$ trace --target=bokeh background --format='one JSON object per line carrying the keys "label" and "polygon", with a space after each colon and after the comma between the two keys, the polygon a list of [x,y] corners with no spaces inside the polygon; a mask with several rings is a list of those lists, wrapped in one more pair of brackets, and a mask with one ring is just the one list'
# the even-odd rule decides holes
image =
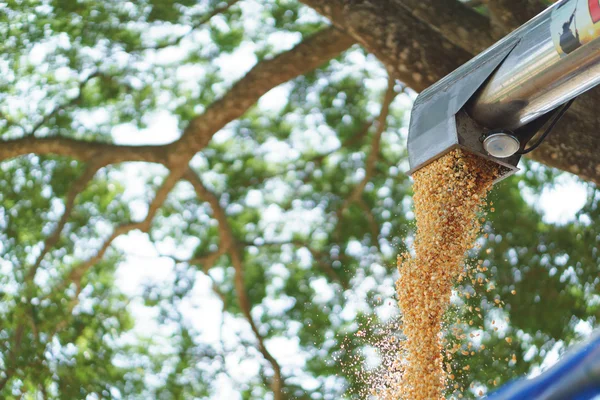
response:
{"label": "bokeh background", "polygon": [[[328,48],[327,36],[337,34],[319,14],[293,0],[178,0],[113,1],[13,0],[0,4],[0,399],[313,399],[367,398],[370,370],[374,372],[382,356],[376,345],[385,329],[399,320],[395,301],[396,255],[409,247],[414,230],[405,142],[410,109],[416,93],[390,77],[377,59],[357,45],[326,50],[327,58],[314,57],[312,48]],[[468,301],[456,297],[450,322],[476,320],[475,325],[462,324],[486,349],[454,360],[465,397],[474,397],[523,374],[536,374],[550,365],[573,343],[588,335],[598,323],[600,305],[597,243],[600,237],[599,193],[594,185],[525,159],[518,174],[495,186],[479,254],[470,255],[483,260],[491,283]],[[506,303],[501,309],[492,302],[499,297]],[[461,290],[475,290],[465,281]]]}

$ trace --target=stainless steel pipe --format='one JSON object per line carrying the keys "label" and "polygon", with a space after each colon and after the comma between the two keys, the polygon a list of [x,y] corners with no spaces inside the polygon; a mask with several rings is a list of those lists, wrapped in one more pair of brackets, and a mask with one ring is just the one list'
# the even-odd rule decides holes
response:
{"label": "stainless steel pipe", "polygon": [[[530,139],[551,116],[550,111],[600,83],[600,0],[562,0],[419,94],[413,105],[407,142],[410,168],[412,173],[455,148],[460,148],[487,159],[501,166],[500,180],[516,172],[521,153],[512,151],[525,147]],[[490,147],[490,138],[495,138],[495,145]]]}
{"label": "stainless steel pipe", "polygon": [[470,117],[486,128],[493,129],[503,128],[514,129],[523,126],[600,83],[600,0],[563,0],[548,9],[494,45],[496,47],[507,41],[519,40],[515,47],[492,75],[466,106],[466,110]]}

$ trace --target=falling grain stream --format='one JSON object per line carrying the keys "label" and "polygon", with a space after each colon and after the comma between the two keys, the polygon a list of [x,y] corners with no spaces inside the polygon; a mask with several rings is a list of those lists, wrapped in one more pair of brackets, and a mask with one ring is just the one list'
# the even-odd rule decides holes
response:
{"label": "falling grain stream", "polygon": [[464,272],[465,253],[473,246],[481,228],[480,212],[497,173],[496,167],[481,158],[459,150],[455,150],[414,173],[414,206],[417,230],[414,245],[414,255],[404,254],[398,257],[398,267],[400,274],[397,284],[398,303],[402,313],[403,329],[406,340],[403,346],[403,356],[396,367],[401,371],[396,387],[390,387],[378,396],[384,400],[413,399],[441,399],[447,384],[449,371],[444,371],[442,353],[443,347],[441,339],[442,318],[449,305],[453,284]]}

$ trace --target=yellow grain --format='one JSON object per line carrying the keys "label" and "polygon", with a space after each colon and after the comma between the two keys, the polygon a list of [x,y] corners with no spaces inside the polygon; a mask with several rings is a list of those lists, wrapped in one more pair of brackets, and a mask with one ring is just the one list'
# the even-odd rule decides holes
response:
{"label": "yellow grain", "polygon": [[[478,218],[486,196],[498,172],[492,164],[474,155],[455,150],[418,171],[414,175],[414,204],[417,232],[414,244],[415,256],[404,254],[397,259],[400,276],[397,282],[398,301],[404,321],[403,332],[406,336],[404,368],[398,391],[382,398],[383,400],[410,399],[414,400],[441,399],[448,380],[443,368],[442,345],[440,338],[442,317],[449,304],[453,281],[462,275],[465,252],[472,248],[484,218]],[[466,293],[466,299],[470,298],[472,294]],[[468,365],[463,370],[470,370]]]}

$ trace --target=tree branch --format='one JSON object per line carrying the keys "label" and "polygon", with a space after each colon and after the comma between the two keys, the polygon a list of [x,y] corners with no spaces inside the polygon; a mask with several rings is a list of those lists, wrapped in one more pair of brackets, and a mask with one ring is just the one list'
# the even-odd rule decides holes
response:
{"label": "tree branch", "polygon": [[[5,370],[4,372],[6,376],[0,381],[0,391],[2,391],[4,387],[10,380],[15,371],[16,366],[17,362],[17,355],[19,352],[24,332],[25,324],[26,323],[22,322],[16,326],[14,342],[10,349],[9,353],[4,360],[5,366]],[[9,367],[8,363],[9,359],[15,367]]]}
{"label": "tree branch", "polygon": [[196,257],[190,260],[188,264],[194,264],[203,266],[203,271],[207,274],[209,270],[215,263],[220,257],[227,253],[228,249],[220,247],[217,251],[210,253],[200,257]]}
{"label": "tree branch", "polygon": [[[181,173],[175,174],[171,173],[163,182],[161,186],[156,193],[155,197],[149,206],[149,210],[145,219],[139,222],[132,222],[120,225],[115,228],[112,233],[104,242],[95,255],[73,268],[60,285],[53,289],[53,293],[62,292],[73,282],[76,287],[76,291],[67,308],[68,310],[67,314],[71,314],[74,309],[79,303],[79,296],[83,288],[81,282],[87,271],[101,261],[109,247],[116,238],[133,230],[138,229],[144,232],[148,232],[152,221],[158,210],[164,202],[175,185],[181,178]],[[11,349],[8,359],[13,359],[13,364],[17,364],[14,358],[19,350],[25,326],[25,320],[17,325],[16,330],[14,343]],[[5,372],[6,376],[0,381],[0,391],[8,382],[15,370],[8,365]],[[84,186],[86,181],[83,177],[93,175],[94,167],[87,169],[82,176],[73,186]],[[57,324],[49,336],[51,338],[68,325],[68,319],[64,319],[61,323]],[[69,197],[74,199],[78,191],[72,190]],[[32,280],[33,274],[29,273],[28,275]],[[66,207],[63,219],[67,212]]]}
{"label": "tree branch", "polygon": [[283,387],[284,383],[281,371],[281,367],[265,346],[264,339],[260,333],[252,317],[251,312],[252,306],[248,297],[244,281],[244,274],[243,257],[240,244],[236,239],[230,226],[225,213],[219,203],[217,197],[204,186],[201,180],[195,172],[190,169],[185,173],[185,177],[193,186],[199,198],[209,203],[213,211],[215,219],[219,222],[219,231],[221,246],[225,246],[229,249],[229,253],[235,272],[234,281],[234,285],[242,313],[248,322],[257,341],[257,347],[259,351],[270,364],[274,373],[271,384],[275,400],[283,400]]}
{"label": "tree branch", "polygon": [[171,173],[163,182],[161,187],[157,191],[153,200],[149,206],[149,210],[145,219],[139,222],[131,222],[117,226],[112,233],[104,242],[96,254],[72,269],[64,280],[63,285],[54,290],[59,291],[64,290],[70,283],[75,283],[77,289],[75,297],[76,299],[82,288],[81,281],[86,272],[95,265],[102,260],[106,252],[114,240],[118,237],[129,232],[137,229],[143,232],[148,232],[152,221],[157,211],[162,205],[177,182],[181,179],[180,175]]}
{"label": "tree branch", "polygon": [[240,1],[238,0],[233,0],[223,5],[215,8],[215,9],[199,18],[196,22],[192,24],[189,31],[182,35],[181,35],[174,39],[165,42],[150,46],[141,46],[133,49],[131,52],[138,52],[148,50],[158,50],[163,49],[167,47],[174,46],[180,44],[183,39],[187,37],[196,30],[208,22],[215,16],[225,12],[234,5]]}
{"label": "tree branch", "polygon": [[350,37],[333,27],[329,27],[315,34],[289,50],[270,59],[259,62],[222,97],[209,106],[204,113],[192,119],[183,133],[180,139],[167,145],[153,146],[135,146],[117,145],[99,142],[85,141],[62,137],[38,138],[28,136],[17,139],[0,141],[0,161],[31,153],[59,155],[83,161],[89,161],[102,155],[107,158],[107,164],[112,164],[130,161],[139,161],[164,164],[169,169],[184,170],[192,157],[209,143],[213,135],[230,122],[240,117],[257,102],[259,98],[273,88],[295,77],[306,73],[335,57],[352,45],[353,41]]}
{"label": "tree branch", "polygon": [[244,270],[241,252],[239,248],[235,248],[230,251],[231,260],[235,270],[234,285],[238,298],[239,303],[243,314],[247,320],[254,334],[258,344],[258,349],[266,360],[270,363],[274,373],[271,384],[275,400],[283,400],[283,387],[284,383],[281,371],[281,367],[265,346],[264,340],[257,327],[251,315],[251,304],[247,294],[244,282]]}
{"label": "tree branch", "polygon": [[464,5],[473,8],[478,7],[485,4],[485,0],[468,0],[463,2]]}
{"label": "tree branch", "polygon": [[449,41],[472,54],[476,54],[486,49],[498,39],[493,36],[490,27],[490,20],[484,16],[465,4],[457,0],[401,0],[400,3],[414,16],[442,35]]}
{"label": "tree branch", "polygon": [[24,131],[23,127],[15,121],[6,115],[1,111],[0,112],[0,120],[3,120],[5,123],[5,127],[3,127],[7,130],[14,126],[18,127],[23,131]]}
{"label": "tree branch", "polygon": [[345,31],[384,63],[390,73],[415,90],[421,91],[454,70],[456,65],[460,65],[471,59],[471,54],[448,40],[441,34],[422,21],[410,14],[400,2],[391,0],[301,0],[306,4],[328,18],[337,26]]}
{"label": "tree branch", "polygon": [[41,251],[28,273],[28,279],[33,280],[38,269],[45,255],[56,245],[60,238],[60,236],[73,210],[76,197],[83,191],[89,182],[95,175],[97,171],[103,167],[102,163],[91,161],[78,179],[73,184],[69,192],[65,201],[65,209],[53,232],[46,238]]}
{"label": "tree branch", "polygon": [[356,201],[362,194],[365,187],[372,177],[375,171],[375,165],[380,155],[381,139],[382,135],[385,130],[387,125],[386,121],[389,114],[390,106],[397,94],[394,90],[394,79],[390,77],[388,80],[388,86],[383,99],[380,113],[377,121],[376,122],[376,131],[373,136],[370,153],[368,155],[365,166],[365,175],[359,184],[353,190],[347,200],[350,203]]}
{"label": "tree branch", "polygon": [[359,198],[357,202],[365,214],[368,222],[370,231],[371,233],[372,239],[375,243],[379,251],[382,251],[379,244],[378,237],[381,231],[380,227],[376,220],[375,216],[372,209],[371,209],[363,198]]}
{"label": "tree branch", "polygon": [[208,274],[208,272],[219,258],[227,253],[228,248],[224,246],[219,246],[218,250],[205,254],[201,256],[194,257],[190,259],[178,259],[178,258],[166,255],[162,255],[159,257],[165,257],[170,259],[174,262],[178,264],[182,263],[186,263],[190,265],[201,265],[204,273]]}
{"label": "tree branch", "polygon": [[221,98],[209,106],[203,114],[192,119],[186,128],[180,140],[170,145],[170,154],[180,159],[180,163],[187,165],[189,159],[208,144],[214,134],[228,123],[240,117],[257,102],[259,98],[273,88],[294,78],[313,70],[350,47],[355,42],[349,37],[334,27],[329,27],[315,34],[297,45],[293,48],[270,59],[259,62]]}
{"label": "tree branch", "polygon": [[223,209],[220,205],[219,200],[216,195],[206,188],[199,177],[192,169],[188,168],[183,176],[193,187],[199,199],[205,201],[210,205],[214,215],[214,217],[219,223],[218,229],[219,229],[220,248],[224,248],[228,250],[235,244],[234,235],[230,230],[226,215]]}
{"label": "tree branch", "polygon": [[[374,121],[370,120],[366,121],[357,133],[349,137],[343,142],[341,143],[340,147],[314,157],[306,161],[306,163],[311,162],[316,166],[320,166],[326,158],[346,147],[351,146],[361,141],[367,136],[368,132],[372,125],[373,125]],[[310,178],[310,174],[308,174],[301,180],[305,183],[309,182]]]}
{"label": "tree branch", "polygon": [[222,314],[221,320],[219,326],[219,342],[221,347],[221,351],[219,352],[219,356],[221,359],[221,373],[227,374],[226,369],[226,359],[224,355],[226,353],[226,349],[225,342],[223,336],[224,329],[225,325],[225,320],[227,304],[227,300],[226,296],[222,293],[217,284],[214,278],[207,273],[206,274],[211,281],[211,287],[214,293],[221,299],[222,303]]}
{"label": "tree branch", "polygon": [[339,283],[343,290],[348,290],[350,287],[348,281],[342,278],[336,269],[334,269],[331,263],[319,258],[323,256],[323,252],[320,252],[310,247],[305,246],[311,254],[312,257],[315,262],[325,273],[331,281]]}
{"label": "tree branch", "polygon": [[[365,174],[363,178],[344,201],[337,213],[338,221],[342,218],[343,214],[352,203],[359,202],[367,184],[372,178],[375,171],[376,162],[378,161],[380,153],[381,137],[387,125],[386,122],[389,112],[390,106],[397,94],[394,90],[394,79],[389,76],[387,89],[384,96],[380,113],[376,123],[376,132],[374,133],[371,145],[371,150],[367,158],[365,165]],[[379,251],[380,249],[378,238],[380,232],[378,232],[372,239]]]}
{"label": "tree branch", "polygon": [[101,76],[101,72],[97,70],[92,73],[88,75],[85,79],[78,84],[78,92],[77,96],[61,104],[57,104],[52,111],[42,117],[40,121],[34,125],[30,132],[26,136],[34,136],[38,129],[44,125],[54,116],[59,112],[64,110],[78,103],[81,99],[83,94],[83,90],[89,81],[96,77]]}
{"label": "tree branch", "polygon": [[336,282],[346,291],[349,287],[348,282],[341,277],[336,269],[334,269],[330,263],[320,260],[320,259],[326,251],[320,251],[313,248],[307,243],[297,240],[293,240],[287,241],[264,242],[260,244],[256,244],[252,242],[245,242],[244,244],[248,246],[254,246],[258,247],[269,246],[274,246],[293,245],[302,248],[306,248],[311,254],[314,261],[325,273],[331,281]]}
{"label": "tree branch", "polygon": [[136,161],[165,164],[167,163],[167,158],[165,146],[138,146],[118,145],[101,142],[79,140],[63,137],[37,138],[30,136],[9,140],[0,140],[0,161],[32,153],[40,155],[59,155],[86,162],[91,161],[96,158],[104,158],[108,164],[112,164],[130,161]]}
{"label": "tree branch", "polygon": [[502,37],[520,26],[544,10],[546,7],[540,0],[522,0],[518,1],[510,0],[489,0],[486,2],[490,15],[491,26],[498,38]]}
{"label": "tree branch", "polygon": [[222,317],[219,328],[219,340],[221,347],[221,351],[218,355],[221,359],[222,364],[220,369],[222,373],[226,373],[225,366],[226,361],[223,354],[225,351],[225,344],[223,338],[223,332],[226,312],[227,304],[227,297],[221,292],[215,279],[209,274],[209,270],[213,267],[217,259],[226,253],[228,249],[226,249],[222,246],[220,246],[217,251],[212,252],[202,256],[186,260],[182,260],[171,256],[161,255],[161,257],[171,258],[175,264],[184,263],[191,265],[195,264],[202,265],[202,270],[211,282],[211,288],[212,290],[222,302]]}
{"label": "tree branch", "polygon": [[[373,123],[371,120],[365,122],[358,132],[344,140],[340,146],[330,151],[309,157],[305,159],[301,159],[305,168],[307,163],[312,163],[316,166],[320,166],[326,158],[349,146],[351,146],[360,142],[364,139]],[[256,187],[271,178],[278,177],[291,172],[297,172],[302,170],[302,166],[297,168],[287,168],[257,177],[255,177],[242,187]],[[302,183],[307,183],[310,181],[311,175],[307,173],[302,179]]]}

